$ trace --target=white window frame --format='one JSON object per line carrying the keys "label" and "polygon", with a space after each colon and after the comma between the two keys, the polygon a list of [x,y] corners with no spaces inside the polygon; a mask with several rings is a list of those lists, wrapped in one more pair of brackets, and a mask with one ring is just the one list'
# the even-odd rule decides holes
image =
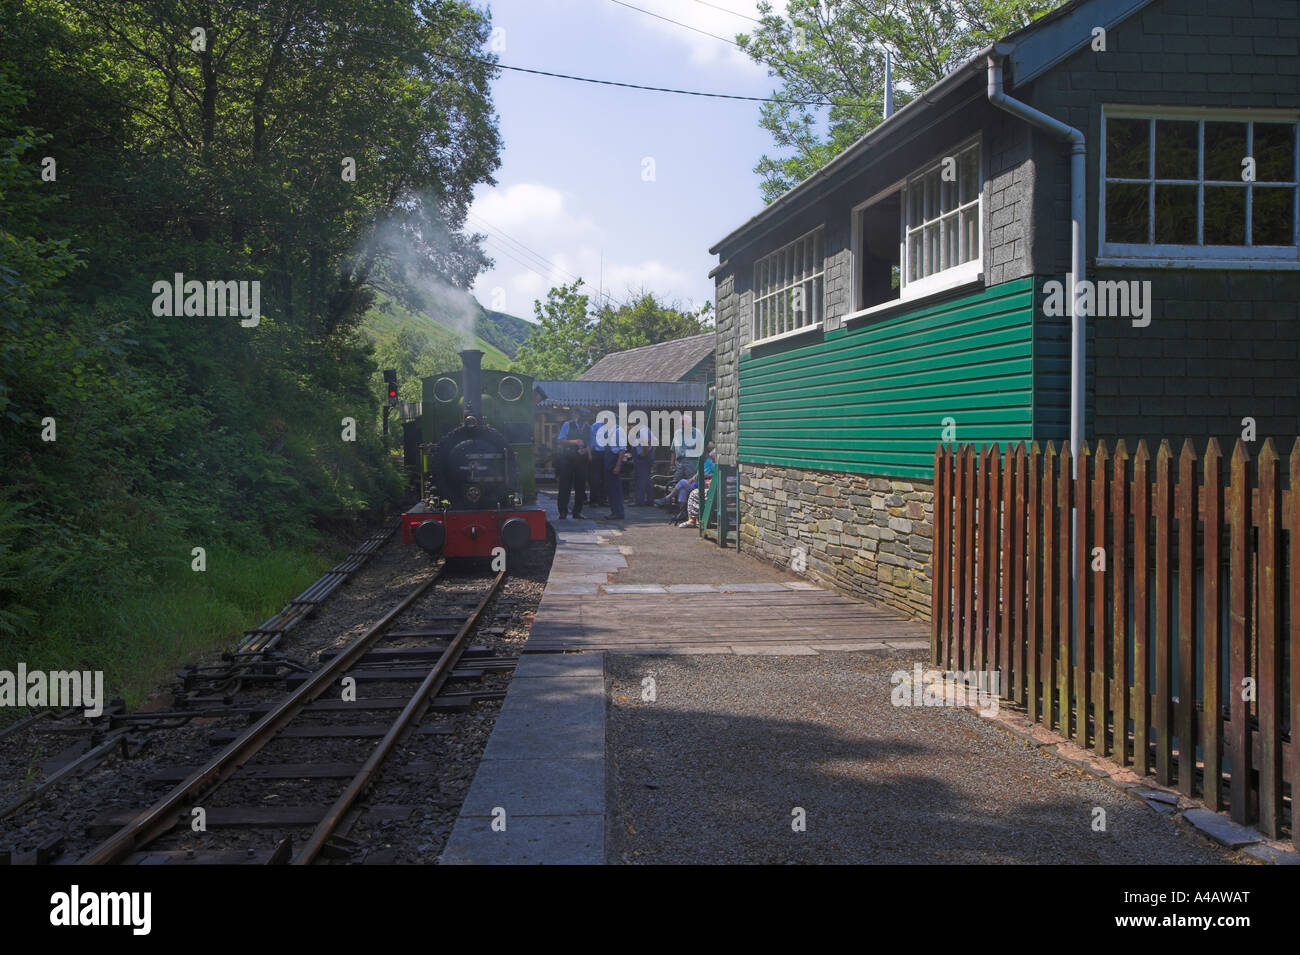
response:
{"label": "white window frame", "polygon": [[[985,211],[984,207],[985,153],[982,144],[982,136],[977,134],[947,150],[907,177],[903,195],[900,228],[900,301],[912,300],[968,284],[980,279],[983,273]],[[946,217],[956,214],[960,225],[960,212],[975,207],[977,219],[978,250],[974,258],[967,262],[946,268],[917,280],[908,281],[907,240],[910,232],[924,230],[925,220],[916,229],[909,223],[911,190],[948,157],[956,158],[971,148],[978,150],[977,163],[978,180],[975,199],[931,221],[941,222]],[[942,249],[942,229],[939,242]]]}
{"label": "white window frame", "polygon": [[[753,267],[753,298],[751,310],[751,345],[779,340],[822,328],[825,322],[826,274],[825,226],[817,226],[755,261]],[[819,280],[821,291],[820,300],[815,294],[805,295],[803,313],[809,317],[797,325],[794,320],[799,310],[790,311],[783,297],[788,292],[801,288],[815,289]],[[811,264],[812,272],[799,271],[797,279],[792,259],[788,264],[784,257],[796,247],[803,247],[803,243],[811,243],[812,251],[805,254],[805,265]],[[777,267],[785,273],[770,286],[766,285],[766,271]],[[765,287],[769,290],[760,294],[760,289]],[[813,313],[819,303],[819,314]]]}
{"label": "white window frame", "polygon": [[[868,309],[857,309],[862,293],[861,282],[860,257],[862,253],[862,238],[861,213],[866,209],[905,190],[907,179],[898,180],[851,209],[851,240],[850,253],[851,275],[851,298],[850,303],[855,309],[849,313],[852,318],[864,313]],[[899,255],[901,264],[905,251],[902,220],[905,210],[900,213],[899,230]],[[896,304],[897,299],[892,299],[882,305]],[[905,193],[899,203],[904,203],[906,198]],[[902,287],[900,276],[900,296]]]}
{"label": "white window frame", "polygon": [[[1098,264],[1104,266],[1137,265],[1180,268],[1300,268],[1300,114],[1292,110],[1202,108],[1198,107],[1137,107],[1104,105],[1102,109],[1098,205]],[[1242,184],[1249,196],[1255,186],[1285,186],[1293,188],[1293,244],[1286,246],[1220,246],[1106,242],[1106,189],[1107,185],[1106,146],[1107,120],[1112,119],[1145,119],[1153,124],[1158,120],[1198,121],[1198,178],[1194,180],[1158,179],[1155,175],[1155,148],[1149,148],[1147,178],[1135,180],[1109,177],[1111,181],[1153,185],[1159,183],[1196,186],[1198,190],[1197,211],[1197,236],[1204,239],[1204,122],[1226,121],[1252,124],[1253,121],[1295,124],[1297,141],[1293,151],[1293,180],[1289,182],[1256,182]],[[1148,191],[1148,234],[1154,239],[1154,188]],[[1249,241],[1253,203],[1247,202],[1246,236]],[[1253,124],[1248,129],[1248,151],[1253,137]],[[1154,138],[1154,124],[1148,134]],[[1219,180],[1209,180],[1211,186]]]}

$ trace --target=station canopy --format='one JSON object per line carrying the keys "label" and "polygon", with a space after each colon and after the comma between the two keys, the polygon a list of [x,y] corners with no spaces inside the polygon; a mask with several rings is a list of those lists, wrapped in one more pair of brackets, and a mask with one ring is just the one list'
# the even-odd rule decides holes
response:
{"label": "station canopy", "polygon": [[707,406],[708,386],[702,382],[593,381],[587,380],[536,380],[534,386],[539,392],[536,407],[562,409],[584,407],[592,410],[617,408],[620,402],[625,402],[629,409],[703,409]]}

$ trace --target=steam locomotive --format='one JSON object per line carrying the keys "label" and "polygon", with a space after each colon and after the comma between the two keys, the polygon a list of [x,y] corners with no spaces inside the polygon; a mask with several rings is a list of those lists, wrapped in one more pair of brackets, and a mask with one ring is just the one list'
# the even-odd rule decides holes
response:
{"label": "steam locomotive", "polygon": [[421,409],[420,484],[425,497],[401,517],[403,541],[449,559],[491,557],[501,548],[513,553],[547,539],[548,529],[544,510],[532,503],[536,496],[533,462],[533,380],[527,375],[481,369],[482,351],[468,349],[461,352],[461,371],[441,373],[425,378]]}

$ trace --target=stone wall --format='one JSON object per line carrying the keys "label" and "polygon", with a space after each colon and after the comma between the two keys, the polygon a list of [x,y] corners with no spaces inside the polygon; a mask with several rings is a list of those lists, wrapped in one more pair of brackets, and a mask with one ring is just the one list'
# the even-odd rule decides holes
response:
{"label": "stone wall", "polygon": [[[865,597],[917,618],[930,619],[930,563],[933,546],[933,485],[923,482],[835,472],[740,464],[740,527],[742,551],[854,596]],[[805,569],[798,569],[801,550]]]}

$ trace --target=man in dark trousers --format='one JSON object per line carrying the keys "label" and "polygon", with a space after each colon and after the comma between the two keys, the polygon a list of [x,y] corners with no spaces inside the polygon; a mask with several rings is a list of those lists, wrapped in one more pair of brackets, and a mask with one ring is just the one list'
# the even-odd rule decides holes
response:
{"label": "man in dark trousers", "polygon": [[587,409],[578,408],[568,422],[564,422],[557,437],[556,471],[558,486],[558,511],[560,520],[567,517],[571,489],[573,493],[573,518],[580,519],[584,501],[586,475],[588,464],[586,455],[589,434]]}
{"label": "man in dark trousers", "polygon": [[622,522],[625,518],[622,475],[629,459],[625,429],[613,424],[608,427],[604,441],[605,486],[611,513],[604,519]]}
{"label": "man in dark trousers", "polygon": [[592,421],[587,442],[586,458],[588,470],[588,504],[595,506],[603,502],[604,498],[606,469],[605,464],[605,426],[597,421]]}

